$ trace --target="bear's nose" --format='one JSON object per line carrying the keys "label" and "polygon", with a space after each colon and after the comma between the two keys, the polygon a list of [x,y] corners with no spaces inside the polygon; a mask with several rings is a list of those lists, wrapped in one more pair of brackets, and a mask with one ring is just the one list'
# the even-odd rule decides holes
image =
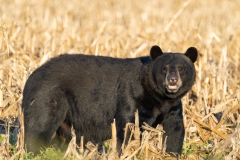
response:
{"label": "bear's nose", "polygon": [[179,78],[175,75],[171,75],[168,77],[168,81],[172,84],[177,83],[178,79]]}

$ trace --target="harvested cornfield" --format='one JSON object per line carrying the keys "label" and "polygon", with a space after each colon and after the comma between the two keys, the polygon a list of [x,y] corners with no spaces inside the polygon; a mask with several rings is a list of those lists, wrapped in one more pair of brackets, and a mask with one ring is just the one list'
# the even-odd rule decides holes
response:
{"label": "harvested cornfield", "polygon": [[[184,52],[188,47],[193,46],[197,48],[200,54],[196,63],[197,78],[191,92],[186,95],[183,100],[185,127],[186,131],[183,152],[181,159],[214,159],[235,160],[240,159],[240,67],[240,1],[220,0],[188,0],[184,1],[176,0],[163,1],[149,0],[123,0],[119,1],[109,0],[101,1],[73,0],[69,1],[59,0],[43,1],[31,0],[0,0],[0,145],[0,159],[22,159],[26,154],[23,148],[23,135],[22,116],[20,108],[22,99],[22,90],[27,79],[34,70],[52,57],[65,53],[79,53],[126,58],[148,55],[152,45],[159,45],[163,51]],[[122,159],[163,159],[167,156],[164,151],[165,146],[160,144],[162,132],[161,126],[155,129],[145,125],[146,132],[142,133],[143,140],[138,139],[140,133],[137,119],[135,124],[130,124],[135,141],[129,142],[129,146],[124,149]],[[69,145],[70,149],[63,155],[68,159],[118,159],[115,149],[114,124],[113,128],[113,137],[108,146],[108,151],[103,150],[101,154],[97,152],[95,144],[87,144],[89,150],[86,150],[85,144],[81,144],[78,153],[71,148],[76,146],[72,141]],[[17,140],[17,145],[12,149],[13,138]]]}

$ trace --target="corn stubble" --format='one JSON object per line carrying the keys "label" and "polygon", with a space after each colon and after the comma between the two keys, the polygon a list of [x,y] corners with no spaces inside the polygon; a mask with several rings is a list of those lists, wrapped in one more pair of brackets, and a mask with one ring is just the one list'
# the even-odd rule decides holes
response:
{"label": "corn stubble", "polygon": [[[87,143],[85,147],[84,147],[83,142],[83,136],[81,139],[80,145],[76,145],[76,136],[72,127],[72,139],[64,156],[64,158],[70,159],[72,158],[88,160],[91,159],[97,159],[101,160],[110,159],[129,160],[134,159],[143,159],[162,160],[163,157],[168,158],[175,159],[169,155],[165,154],[166,148],[166,141],[164,144],[162,137],[164,131],[161,125],[158,125],[155,129],[146,124],[142,126],[145,131],[142,134],[142,138],[140,141],[140,133],[138,112],[136,110],[135,117],[135,124],[130,123],[126,124],[126,129],[125,133],[124,142],[126,141],[126,137],[129,131],[130,137],[127,143],[122,143],[122,152],[121,156],[116,149],[117,145],[117,141],[116,130],[115,120],[111,125],[112,129],[112,139],[111,139],[108,147],[106,149],[103,145],[103,150],[99,152],[98,149],[98,145],[95,145],[90,142]],[[85,152],[83,148],[85,148]]]}
{"label": "corn stubble", "polygon": [[[48,1],[44,0],[40,1],[34,0],[30,1],[24,0],[0,0],[0,117],[1,121],[0,140],[0,158],[14,159],[18,156],[23,157],[24,153],[23,133],[24,129],[22,125],[23,117],[20,109],[22,98],[22,90],[27,79],[34,70],[50,58],[63,53],[81,53],[126,58],[148,55],[150,47],[156,44],[166,51],[183,52],[190,46],[195,46],[201,52],[196,64],[197,78],[192,90],[183,98],[184,118],[186,133],[182,159],[203,159],[220,157],[227,160],[240,159],[240,111],[240,79],[239,68],[240,50],[240,2],[224,0],[218,1],[192,0],[180,1],[176,0],[162,1],[148,0],[116,1],[112,0],[98,1],[74,0],[70,1],[56,0]],[[126,142],[127,146],[122,146],[123,152],[119,158],[116,149],[116,136],[114,122],[112,126],[112,138],[108,147],[99,154],[96,144],[76,144],[74,140],[74,134],[65,155],[66,159],[72,157],[79,159],[147,159],[164,159],[166,146],[162,145],[162,136],[163,132],[161,126],[153,129],[147,125],[140,126],[136,123],[127,125],[134,140]],[[11,154],[9,141],[11,129],[17,116],[19,120],[19,138],[17,144],[17,150],[16,154]],[[143,133],[139,132],[139,126],[143,128]],[[72,149],[79,145],[78,151]],[[142,133],[142,140],[138,139]]]}

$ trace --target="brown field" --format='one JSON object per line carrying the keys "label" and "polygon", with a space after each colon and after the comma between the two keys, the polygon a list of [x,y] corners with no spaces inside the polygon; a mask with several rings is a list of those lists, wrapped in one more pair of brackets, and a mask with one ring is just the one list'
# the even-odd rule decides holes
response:
{"label": "brown field", "polygon": [[[13,121],[17,117],[21,117],[19,110],[22,99],[22,91],[27,78],[35,69],[52,57],[65,53],[79,53],[117,57],[134,57],[148,55],[151,45],[159,45],[163,51],[184,52],[189,46],[195,46],[200,54],[196,63],[197,78],[192,90],[183,100],[186,131],[184,149],[181,159],[219,159],[230,160],[240,159],[240,63],[240,0],[234,0],[170,0],[166,1],[162,0],[123,0],[119,1],[111,0],[100,1],[74,0],[48,0],[0,0],[0,117],[2,126],[14,125]],[[0,158],[14,159],[14,155],[9,153],[9,143],[0,140]],[[23,144],[20,131],[17,149],[19,150],[18,154],[23,154],[22,148]],[[0,131],[1,137],[10,138],[3,131],[10,127],[1,127]],[[132,159],[136,159],[137,151],[144,151],[140,149],[131,150]],[[151,158],[150,147],[145,147],[144,154]],[[222,118],[218,120],[215,114],[222,112]],[[156,152],[155,157],[162,159]],[[105,155],[108,156],[110,160],[114,155]],[[114,139],[112,146],[114,151]],[[84,156],[80,155],[79,160]],[[91,152],[86,159],[90,157]]]}

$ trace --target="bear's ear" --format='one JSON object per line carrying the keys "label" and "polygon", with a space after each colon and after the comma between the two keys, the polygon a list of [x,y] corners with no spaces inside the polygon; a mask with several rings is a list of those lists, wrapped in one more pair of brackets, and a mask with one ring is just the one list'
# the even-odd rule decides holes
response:
{"label": "bear's ear", "polygon": [[197,60],[198,54],[198,52],[196,48],[194,47],[190,47],[190,49],[189,47],[185,53],[185,57],[186,55],[193,63]]}
{"label": "bear's ear", "polygon": [[163,53],[160,47],[156,45],[155,45],[151,47],[150,54],[151,59],[154,60],[158,57],[162,55]]}

